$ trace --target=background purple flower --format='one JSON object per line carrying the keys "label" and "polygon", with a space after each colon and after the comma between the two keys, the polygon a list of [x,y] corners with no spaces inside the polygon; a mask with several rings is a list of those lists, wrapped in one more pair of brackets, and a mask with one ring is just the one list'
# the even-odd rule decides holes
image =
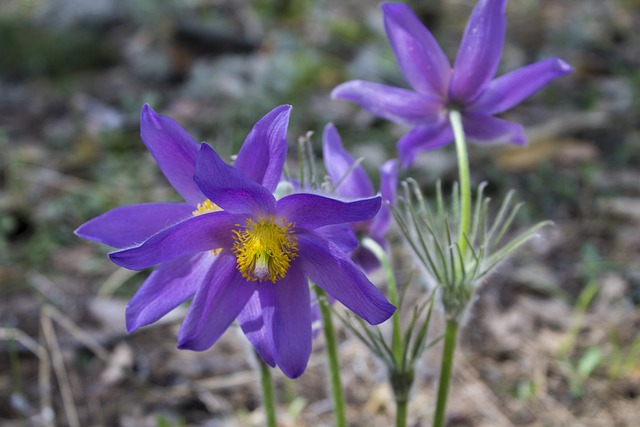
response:
{"label": "background purple flower", "polygon": [[[332,181],[336,186],[335,191],[339,196],[348,199],[355,199],[374,196],[373,186],[364,168],[360,164],[356,165],[356,160],[349,152],[344,149],[340,136],[334,125],[330,123],[325,128],[323,134],[323,160],[328,173]],[[383,247],[387,247],[385,236],[391,226],[391,213],[389,207],[383,203],[377,215],[369,221],[351,224],[357,234],[370,237]],[[383,201],[394,204],[397,184],[398,162],[395,158],[385,162],[380,168],[380,191]],[[371,271],[380,265],[376,257],[367,249],[361,246],[352,253],[352,259],[366,271]]]}
{"label": "background purple flower", "polygon": [[371,324],[378,324],[391,316],[395,309],[338,246],[315,231],[325,226],[371,219],[380,208],[380,197],[344,202],[318,195],[302,193],[291,194],[277,201],[271,191],[225,163],[208,145],[202,143],[194,179],[203,194],[222,209],[189,218],[152,236],[139,246],[111,253],[111,260],[126,268],[141,269],[198,254],[208,254],[211,249],[219,249],[218,255],[197,288],[193,302],[179,332],[179,348],[204,350],[212,346],[237,317],[243,330],[265,361],[273,366],[277,364],[288,377],[295,378],[304,372],[311,352],[312,324],[308,279],[312,280],[333,297]]}
{"label": "background purple flower", "polygon": [[462,115],[465,134],[470,142],[485,143],[500,141],[522,144],[526,142],[522,126],[493,116],[516,105],[542,88],[556,78],[572,72],[572,67],[558,58],[549,58],[521,68],[495,79],[504,41],[506,28],[505,0],[479,0],[470,17],[453,67],[432,35],[409,7],[401,3],[383,3],[382,7],[386,32],[400,68],[413,90],[399,88],[358,80],[343,83],[333,90],[331,96],[356,102],[373,114],[397,122],[414,126],[397,144],[398,153],[403,167],[409,167],[419,152],[440,147],[454,141],[448,117],[448,110],[457,109]]}

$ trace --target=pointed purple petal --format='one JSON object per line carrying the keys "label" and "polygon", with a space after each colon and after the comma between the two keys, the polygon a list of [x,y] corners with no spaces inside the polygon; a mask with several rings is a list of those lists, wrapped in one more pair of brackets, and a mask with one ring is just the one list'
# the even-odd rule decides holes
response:
{"label": "pointed purple petal", "polygon": [[413,11],[407,6],[401,3],[382,3],[385,27],[391,46],[400,67],[406,79],[418,92],[444,98],[451,73],[451,66],[446,56],[431,33],[419,20]]}
{"label": "pointed purple petal", "polygon": [[230,248],[233,244],[233,235],[232,231],[238,223],[243,223],[246,217],[231,214],[227,212],[219,211],[193,217],[161,231],[151,237],[139,246],[115,252],[109,254],[110,259],[116,264],[129,269],[138,270],[188,255],[223,248]]}
{"label": "pointed purple petal", "polygon": [[508,142],[520,145],[526,145],[526,140],[522,125],[491,116],[474,114],[463,114],[463,126],[466,137],[470,142],[479,143],[487,143]]}
{"label": "pointed purple petal", "polygon": [[333,124],[329,123],[324,129],[323,138],[323,160],[328,173],[334,185],[337,185],[336,192],[339,196],[350,199],[366,197],[370,197],[374,195],[373,187],[364,169],[361,165],[353,166],[357,160],[343,148],[341,138]]}
{"label": "pointed purple petal", "polygon": [[204,197],[193,181],[198,149],[198,145],[176,121],[168,117],[157,114],[149,105],[145,104],[142,109],[140,121],[141,137],[165,176],[171,184],[186,201],[194,205],[203,201]]}
{"label": "pointed purple petal", "polygon": [[331,242],[312,232],[302,232],[297,235],[298,239],[298,259],[305,274],[319,286],[349,309],[371,324],[378,324],[389,318],[396,308],[388,302],[380,290],[376,288],[356,266],[347,255]]}
{"label": "pointed purple petal", "polygon": [[437,149],[453,141],[453,133],[449,124],[448,120],[444,119],[436,123],[428,125],[418,126],[411,130],[400,139],[397,144],[397,151],[403,168],[407,168],[412,165],[416,157],[420,152]]}
{"label": "pointed purple petal", "polygon": [[131,333],[140,327],[148,325],[155,322],[178,306],[192,297],[202,282],[215,259],[209,252],[167,262],[156,268],[132,298],[127,306],[126,313],[127,332]]}
{"label": "pointed purple petal", "polygon": [[494,76],[498,67],[502,51],[506,29],[506,16],[505,12],[506,0],[479,0],[473,10],[463,36],[454,66],[449,95],[452,101],[462,104],[467,104],[474,101],[482,92]]}
{"label": "pointed purple petal", "polygon": [[264,303],[267,308],[263,309],[260,293],[255,291],[237,318],[243,332],[261,358],[271,367],[275,367],[276,364],[274,356],[272,337],[265,324],[265,319],[266,311],[274,305],[272,301]]}
{"label": "pointed purple petal", "polygon": [[432,122],[441,114],[443,104],[439,98],[400,88],[359,80],[354,80],[338,85],[331,93],[332,97],[351,101],[356,103],[375,115],[395,122],[414,125]]}
{"label": "pointed purple petal", "polygon": [[78,228],[75,232],[79,237],[98,242],[117,248],[125,248],[140,244],[156,233],[183,220],[191,217],[194,207],[184,203],[150,203],[124,206],[113,209],[87,222]]}
{"label": "pointed purple petal", "polygon": [[466,111],[490,115],[501,113],[511,108],[541,89],[555,79],[575,71],[569,64],[558,58],[549,58],[515,70],[492,81],[477,101],[467,107]]}
{"label": "pointed purple petal", "polygon": [[218,257],[196,293],[188,313],[180,329],[178,337],[178,348],[202,351],[207,349],[213,345],[233,322],[240,313],[256,290],[256,284],[245,280],[237,270],[235,257],[229,254],[223,254]]}
{"label": "pointed purple petal", "polygon": [[291,105],[282,105],[274,109],[257,122],[247,137],[234,163],[234,167],[239,170],[246,176],[265,187],[271,192],[275,191],[277,185],[281,178],[287,150],[287,141],[286,137]]}
{"label": "pointed purple petal", "polygon": [[293,222],[298,227],[313,229],[329,225],[370,220],[379,210],[381,202],[380,196],[349,202],[345,202],[320,195],[304,193],[296,193],[284,197],[277,202],[278,216],[284,217],[287,222]]}
{"label": "pointed purple petal", "polygon": [[287,377],[294,379],[303,374],[305,370],[311,353],[312,341],[311,308],[309,286],[306,276],[296,267],[292,265],[285,277],[274,284],[268,283],[261,284],[262,287],[269,287],[268,291],[274,294],[274,306],[272,324],[276,363]]}
{"label": "pointed purple petal", "polygon": [[202,143],[198,158],[194,180],[207,198],[224,210],[233,213],[258,213],[268,215],[272,213],[275,208],[275,198],[269,190],[244,175],[238,170],[224,162],[209,144]]}
{"label": "pointed purple petal", "polygon": [[397,159],[392,159],[385,162],[380,168],[380,173],[381,181],[380,190],[383,201],[382,205],[377,215],[369,223],[368,228],[372,237],[383,237],[387,232],[390,227],[392,214],[387,204],[395,205],[395,199],[398,180],[398,169],[399,163]]}

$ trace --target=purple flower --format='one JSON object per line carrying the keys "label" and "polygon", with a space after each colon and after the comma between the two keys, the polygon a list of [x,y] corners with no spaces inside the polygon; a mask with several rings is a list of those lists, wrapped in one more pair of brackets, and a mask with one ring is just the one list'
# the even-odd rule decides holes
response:
{"label": "purple flower", "polygon": [[[166,228],[198,214],[217,209],[204,195],[193,180],[199,146],[178,123],[168,117],[157,114],[150,106],[144,105],[141,114],[141,137],[167,179],[187,203],[150,203],[119,207],[89,221],[75,231],[78,236],[120,249],[139,245],[153,235]],[[138,328],[153,323],[193,296],[203,277],[213,264],[213,258],[207,254],[197,254],[165,263],[153,272],[128,304],[126,313],[127,331],[132,332]],[[238,154],[235,166],[267,188],[276,189],[286,154],[286,133],[291,106],[284,105],[276,108],[265,116],[255,125]],[[263,161],[257,164],[252,159],[255,154]]]}
{"label": "purple flower", "polygon": [[[330,123],[325,127],[323,135],[323,157],[326,169],[332,181],[336,186],[335,191],[341,198],[352,199],[374,196],[373,186],[364,168],[356,162],[355,158],[343,148],[341,139],[334,125]],[[361,236],[368,236],[384,248],[388,247],[385,236],[391,225],[391,213],[389,207],[383,204],[375,217],[368,221],[351,224],[354,231]],[[380,192],[383,200],[392,204],[395,202],[395,197],[397,184],[398,162],[395,158],[385,162],[380,168]],[[360,246],[352,253],[352,259],[366,271],[371,271],[380,265],[376,257],[367,249]]]}
{"label": "purple flower", "polygon": [[[378,324],[392,315],[394,308],[346,255],[338,244],[327,238],[326,230],[337,224],[370,219],[379,210],[380,198],[374,197],[348,203],[312,194],[293,194],[276,201],[272,193],[280,179],[286,153],[286,131],[290,107],[284,106],[275,109],[256,124],[244,144],[233,167],[224,163],[212,148],[202,143],[200,150],[175,122],[143,108],[142,135],[167,178],[189,203],[139,205],[115,209],[87,223],[77,231],[78,235],[123,249],[109,254],[113,262],[129,269],[143,269],[154,265],[158,266],[131,301],[127,310],[128,331],[153,322],[193,296],[193,300],[179,333],[179,349],[204,350],[212,346],[237,317],[245,334],[265,361],[272,366],[278,365],[287,376],[294,378],[304,373],[311,351],[311,310],[308,279],[313,280],[328,293],[371,324]],[[168,208],[159,211],[163,218],[155,218],[157,205]],[[136,226],[144,228],[146,232],[136,232]]]}
{"label": "purple flower", "polygon": [[521,68],[495,79],[506,30],[505,0],[479,0],[470,17],[453,68],[434,38],[409,7],[401,3],[382,3],[386,31],[393,51],[405,77],[414,90],[410,90],[357,80],[344,83],[334,89],[331,96],[356,102],[373,114],[395,122],[413,125],[413,129],[400,139],[397,146],[403,168],[410,166],[419,152],[438,148],[453,141],[453,135],[448,117],[448,110],[455,109],[460,111],[466,136],[471,142],[484,143],[503,141],[519,144],[526,144],[522,126],[493,116],[511,108],[536,92],[555,79],[574,71],[570,65],[558,58],[549,58]]}

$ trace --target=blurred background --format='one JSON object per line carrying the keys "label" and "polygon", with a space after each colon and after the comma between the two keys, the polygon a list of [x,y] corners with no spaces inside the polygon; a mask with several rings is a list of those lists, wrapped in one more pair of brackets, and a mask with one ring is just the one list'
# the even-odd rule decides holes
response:
{"label": "blurred background", "polygon": [[[1,0],[0,5],[0,424],[4,426],[262,426],[259,391],[246,345],[233,329],[207,353],[176,351],[176,334],[185,310],[180,309],[160,323],[128,336],[123,326],[127,300],[148,274],[124,271],[107,261],[108,248],[78,239],[72,232],[82,223],[118,205],[179,199],[158,169],[139,137],[139,112],[144,103],[177,120],[196,140],[209,142],[225,156],[236,153],[254,122],[280,103],[293,104],[289,138],[292,155],[298,138],[311,130],[319,154],[321,129],[330,121],[336,124],[347,147],[363,161],[377,187],[377,167],[395,153],[395,142],[408,129],[377,119],[353,104],[329,98],[332,87],[354,78],[406,87],[386,40],[378,1],[367,0]],[[483,286],[462,338],[449,410],[451,426],[637,425],[640,413],[640,37],[640,0],[509,0],[508,32],[499,74],[549,56],[561,57],[577,69],[503,116],[526,125],[529,147],[470,147],[473,182],[489,181],[488,193],[498,201],[512,187],[526,204],[518,220],[523,225],[547,218],[556,224],[516,255]],[[350,419],[353,426],[389,426],[395,415],[383,368],[341,327],[341,359]],[[283,426],[332,426],[324,365],[323,342],[319,337],[307,373],[295,383],[276,373],[280,421]],[[409,2],[453,60],[473,0],[415,0]],[[431,349],[418,371],[409,418],[417,427],[431,423],[439,352]],[[422,154],[415,165],[401,176],[416,178],[429,193],[439,177],[449,186],[457,177],[454,151],[450,148]],[[396,257],[399,280],[407,280],[416,270],[405,256]],[[391,235],[399,254],[403,251],[398,235]]]}

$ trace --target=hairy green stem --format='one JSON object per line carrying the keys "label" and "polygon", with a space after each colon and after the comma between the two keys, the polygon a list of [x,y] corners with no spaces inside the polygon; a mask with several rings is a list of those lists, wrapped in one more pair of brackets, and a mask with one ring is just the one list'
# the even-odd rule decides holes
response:
{"label": "hairy green stem", "polygon": [[[397,286],[391,263],[384,249],[374,240],[366,236],[361,242],[362,246],[368,249],[374,254],[381,264],[384,270],[386,275],[390,303],[398,308],[398,295]],[[391,346],[397,366],[402,366],[403,350],[399,309],[396,309],[392,317],[392,346]]]}
{"label": "hairy green stem", "polygon": [[323,332],[325,337],[331,392],[334,406],[335,427],[347,427],[345,409],[345,405],[339,367],[337,341],[332,320],[331,307],[325,292],[315,284],[314,289],[317,296],[319,308],[321,313],[322,320]]}
{"label": "hairy green stem", "polygon": [[398,367],[395,371],[391,372],[390,381],[394,394],[396,406],[396,427],[406,427],[407,423],[407,418],[409,399],[409,395],[414,379],[414,375],[413,366],[406,369],[403,367]]}
{"label": "hairy green stem", "polygon": [[403,399],[396,398],[396,427],[407,427],[407,420],[408,400],[407,398]]}
{"label": "hairy green stem", "polygon": [[261,388],[265,413],[267,427],[277,427],[275,402],[274,389],[270,366],[266,364],[258,354],[256,354],[260,370]]}
{"label": "hairy green stem", "polygon": [[442,355],[438,390],[436,407],[436,411],[434,416],[433,427],[444,427],[446,418],[446,408],[454,362],[454,356],[457,340],[457,336],[459,324],[454,318],[448,318],[446,322],[446,326],[444,338],[444,343]]}
{"label": "hairy green stem", "polygon": [[461,202],[460,225],[458,239],[458,244],[462,255],[464,256],[467,249],[467,240],[465,236],[469,236],[471,213],[471,196],[470,179],[469,164],[461,114],[456,110],[451,110],[449,113],[450,122],[453,130],[455,142],[459,172]]}

